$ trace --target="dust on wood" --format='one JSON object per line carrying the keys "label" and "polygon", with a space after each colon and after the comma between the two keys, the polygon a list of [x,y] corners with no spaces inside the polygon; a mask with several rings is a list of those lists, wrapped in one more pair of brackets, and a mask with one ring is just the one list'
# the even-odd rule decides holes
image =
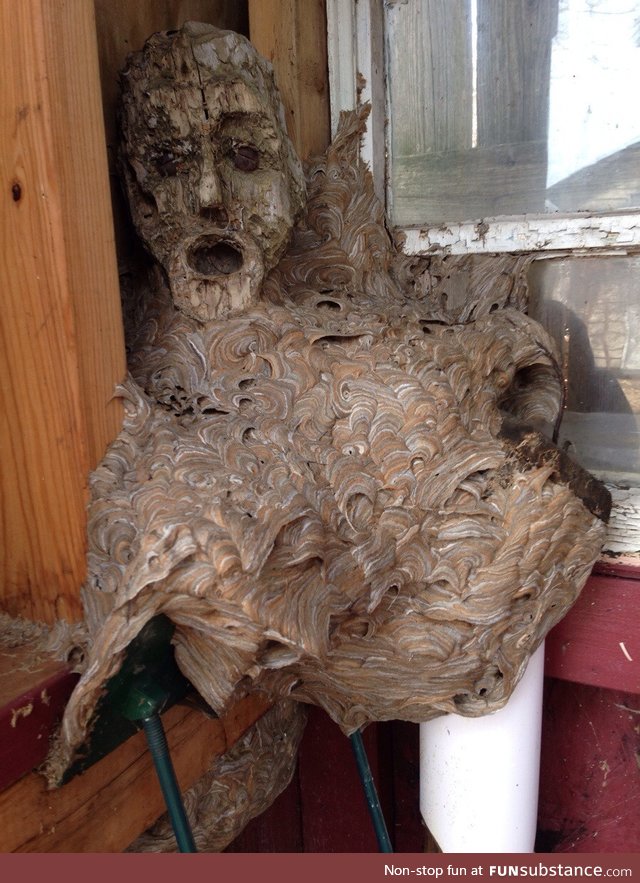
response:
{"label": "dust on wood", "polygon": [[10,725],[12,728],[16,728],[18,721],[22,718],[26,718],[33,712],[34,706],[32,702],[30,702],[16,709],[12,709],[12,713]]}

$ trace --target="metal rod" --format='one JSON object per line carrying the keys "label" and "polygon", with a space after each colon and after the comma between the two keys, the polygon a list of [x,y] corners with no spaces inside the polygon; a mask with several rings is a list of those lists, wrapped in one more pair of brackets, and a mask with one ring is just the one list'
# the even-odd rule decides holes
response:
{"label": "metal rod", "polygon": [[171,759],[161,719],[159,714],[155,714],[143,719],[143,725],[152,757],[175,836],[179,853],[195,853],[197,850],[186,814],[180,791]]}
{"label": "metal rod", "polygon": [[350,736],[351,745],[354,753],[368,808],[378,843],[379,852],[386,853],[392,853],[393,849],[378,796],[360,731],[357,731]]}

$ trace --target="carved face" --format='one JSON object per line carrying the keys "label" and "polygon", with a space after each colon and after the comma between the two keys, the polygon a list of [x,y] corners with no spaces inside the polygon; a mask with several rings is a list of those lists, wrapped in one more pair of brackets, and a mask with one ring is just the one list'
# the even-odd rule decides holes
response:
{"label": "carved face", "polygon": [[286,246],[304,194],[302,171],[285,131],[283,114],[270,69],[244,37],[190,22],[181,32],[157,35],[148,42],[143,52],[133,57],[123,79],[123,163],[133,219],[144,242],[166,272],[175,305],[188,316],[204,322],[238,312],[256,300],[266,273],[275,265]]}

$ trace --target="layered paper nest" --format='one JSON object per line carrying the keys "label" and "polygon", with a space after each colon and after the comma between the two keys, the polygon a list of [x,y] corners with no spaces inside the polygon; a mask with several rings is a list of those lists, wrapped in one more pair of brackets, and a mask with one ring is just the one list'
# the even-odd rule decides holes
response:
{"label": "layered paper nest", "polygon": [[89,574],[83,595],[90,641],[85,670],[65,713],[61,751],[66,762],[84,739],[104,684],[118,669],[128,644],[151,617],[163,613],[175,623],[176,656],[181,669],[211,706],[219,711],[254,688],[322,706],[347,733],[374,720],[399,718],[421,722],[447,711],[480,716],[505,704],[535,648],[576,599],[602,546],[607,493],[539,435],[535,427],[554,423],[560,410],[562,385],[549,335],[512,304],[513,292],[488,290],[449,314],[394,247],[357,148],[364,124],[363,113],[348,115],[327,155],[308,169],[309,203],[287,254],[267,280],[260,303],[240,317],[202,325],[176,311],[165,288],[158,282],[137,314],[138,329],[132,348],[132,378],[121,391],[126,403],[125,426],[91,480]]}

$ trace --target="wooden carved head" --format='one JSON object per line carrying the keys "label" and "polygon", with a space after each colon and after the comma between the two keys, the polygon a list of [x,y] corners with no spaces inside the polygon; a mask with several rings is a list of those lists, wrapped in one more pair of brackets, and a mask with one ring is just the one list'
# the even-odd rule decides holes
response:
{"label": "wooden carved head", "polygon": [[131,57],[122,78],[122,164],[133,220],[146,246],[165,270],[176,307],[186,315],[203,322],[236,313],[256,301],[265,275],[281,257],[303,203],[304,183],[301,167],[286,133],[283,110],[270,68],[242,35],[191,22],[177,32],[160,33],[148,40],[143,51]]}

